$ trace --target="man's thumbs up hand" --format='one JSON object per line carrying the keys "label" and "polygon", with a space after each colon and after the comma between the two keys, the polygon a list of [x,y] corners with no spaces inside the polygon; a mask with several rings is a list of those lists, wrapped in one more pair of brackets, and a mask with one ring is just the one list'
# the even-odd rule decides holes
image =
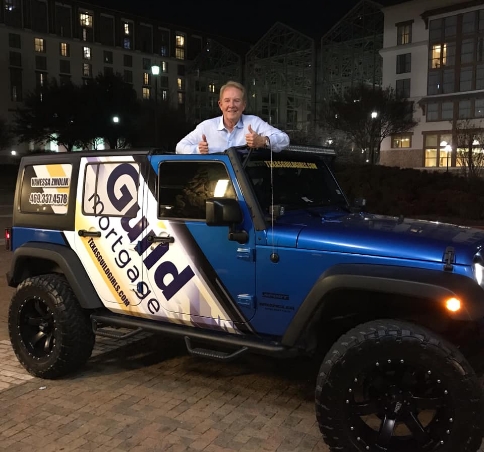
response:
{"label": "man's thumbs up hand", "polygon": [[262,136],[258,134],[254,131],[253,130],[250,124],[249,123],[248,130],[249,134],[246,134],[246,138],[247,146],[251,148],[263,148],[265,145],[265,137]]}
{"label": "man's thumbs up hand", "polygon": [[206,134],[202,134],[202,141],[200,141],[198,145],[198,149],[200,154],[208,154],[209,152],[207,139],[205,135]]}

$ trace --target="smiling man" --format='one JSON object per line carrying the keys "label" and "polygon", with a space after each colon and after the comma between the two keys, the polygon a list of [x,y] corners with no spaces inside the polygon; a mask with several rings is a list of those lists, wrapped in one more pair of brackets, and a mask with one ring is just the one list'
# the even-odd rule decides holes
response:
{"label": "smiling man", "polygon": [[246,145],[252,148],[268,148],[275,152],[279,152],[288,146],[290,141],[286,133],[272,126],[257,116],[243,114],[247,104],[245,88],[239,82],[229,81],[221,87],[218,104],[222,112],[222,116],[203,121],[176,145],[176,154],[205,154],[222,152],[231,147]]}

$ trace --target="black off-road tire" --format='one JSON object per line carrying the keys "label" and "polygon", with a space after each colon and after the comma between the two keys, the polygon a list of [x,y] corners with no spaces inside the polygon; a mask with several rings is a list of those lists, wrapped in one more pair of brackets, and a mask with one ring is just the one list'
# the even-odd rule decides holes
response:
{"label": "black off-road tire", "polygon": [[448,452],[476,452],[480,446],[483,434],[482,421],[484,412],[483,393],[475,372],[458,349],[436,334],[413,324],[394,320],[380,320],[362,324],[341,337],[327,354],[320,368],[315,394],[316,412],[320,430],[331,451],[371,451],[406,452],[417,450]]}
{"label": "black off-road tire", "polygon": [[95,339],[88,313],[82,309],[65,278],[61,275],[49,274],[29,278],[25,280],[18,286],[10,304],[8,318],[9,335],[13,349],[19,361],[31,375],[46,379],[53,379],[67,374],[80,368],[90,358],[94,345]]}

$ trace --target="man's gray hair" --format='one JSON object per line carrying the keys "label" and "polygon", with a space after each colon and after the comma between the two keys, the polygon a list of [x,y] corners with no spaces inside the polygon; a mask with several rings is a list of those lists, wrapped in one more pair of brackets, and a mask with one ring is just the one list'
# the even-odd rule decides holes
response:
{"label": "man's gray hair", "polygon": [[231,81],[228,81],[221,87],[220,92],[219,99],[222,100],[223,94],[226,88],[233,87],[239,89],[242,93],[242,99],[245,103],[246,101],[246,92],[245,87],[240,83],[235,81],[229,80]]}

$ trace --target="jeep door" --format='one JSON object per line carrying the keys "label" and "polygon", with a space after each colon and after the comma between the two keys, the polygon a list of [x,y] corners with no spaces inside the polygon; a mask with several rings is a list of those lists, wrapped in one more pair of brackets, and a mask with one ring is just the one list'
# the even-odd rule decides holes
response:
{"label": "jeep door", "polygon": [[[235,180],[235,176],[227,156],[217,156],[217,158],[194,156],[165,156],[152,164],[158,170],[158,217],[160,221],[169,224],[173,241],[163,246],[176,248],[177,271],[186,271],[193,275],[189,280],[179,279],[185,284],[183,288],[178,288],[177,296],[169,299],[160,290],[158,298],[170,310],[182,316],[189,315],[193,322],[223,322],[228,329],[232,323],[240,327],[253,317],[255,310],[254,302],[255,282],[254,230],[251,218]],[[228,227],[215,227],[207,225],[205,219],[205,200],[214,197],[221,197],[239,199],[243,212],[244,220],[241,226],[248,234],[248,241],[243,244],[228,240]]]}
{"label": "jeep door", "polygon": [[102,302],[112,311],[138,312],[143,299],[135,294],[142,276],[139,255],[130,237],[129,221],[135,221],[140,214],[140,208],[143,192],[140,188],[140,164],[132,155],[114,156],[85,157],[81,159],[75,219],[75,231],[65,234],[72,247],[77,253]]}

